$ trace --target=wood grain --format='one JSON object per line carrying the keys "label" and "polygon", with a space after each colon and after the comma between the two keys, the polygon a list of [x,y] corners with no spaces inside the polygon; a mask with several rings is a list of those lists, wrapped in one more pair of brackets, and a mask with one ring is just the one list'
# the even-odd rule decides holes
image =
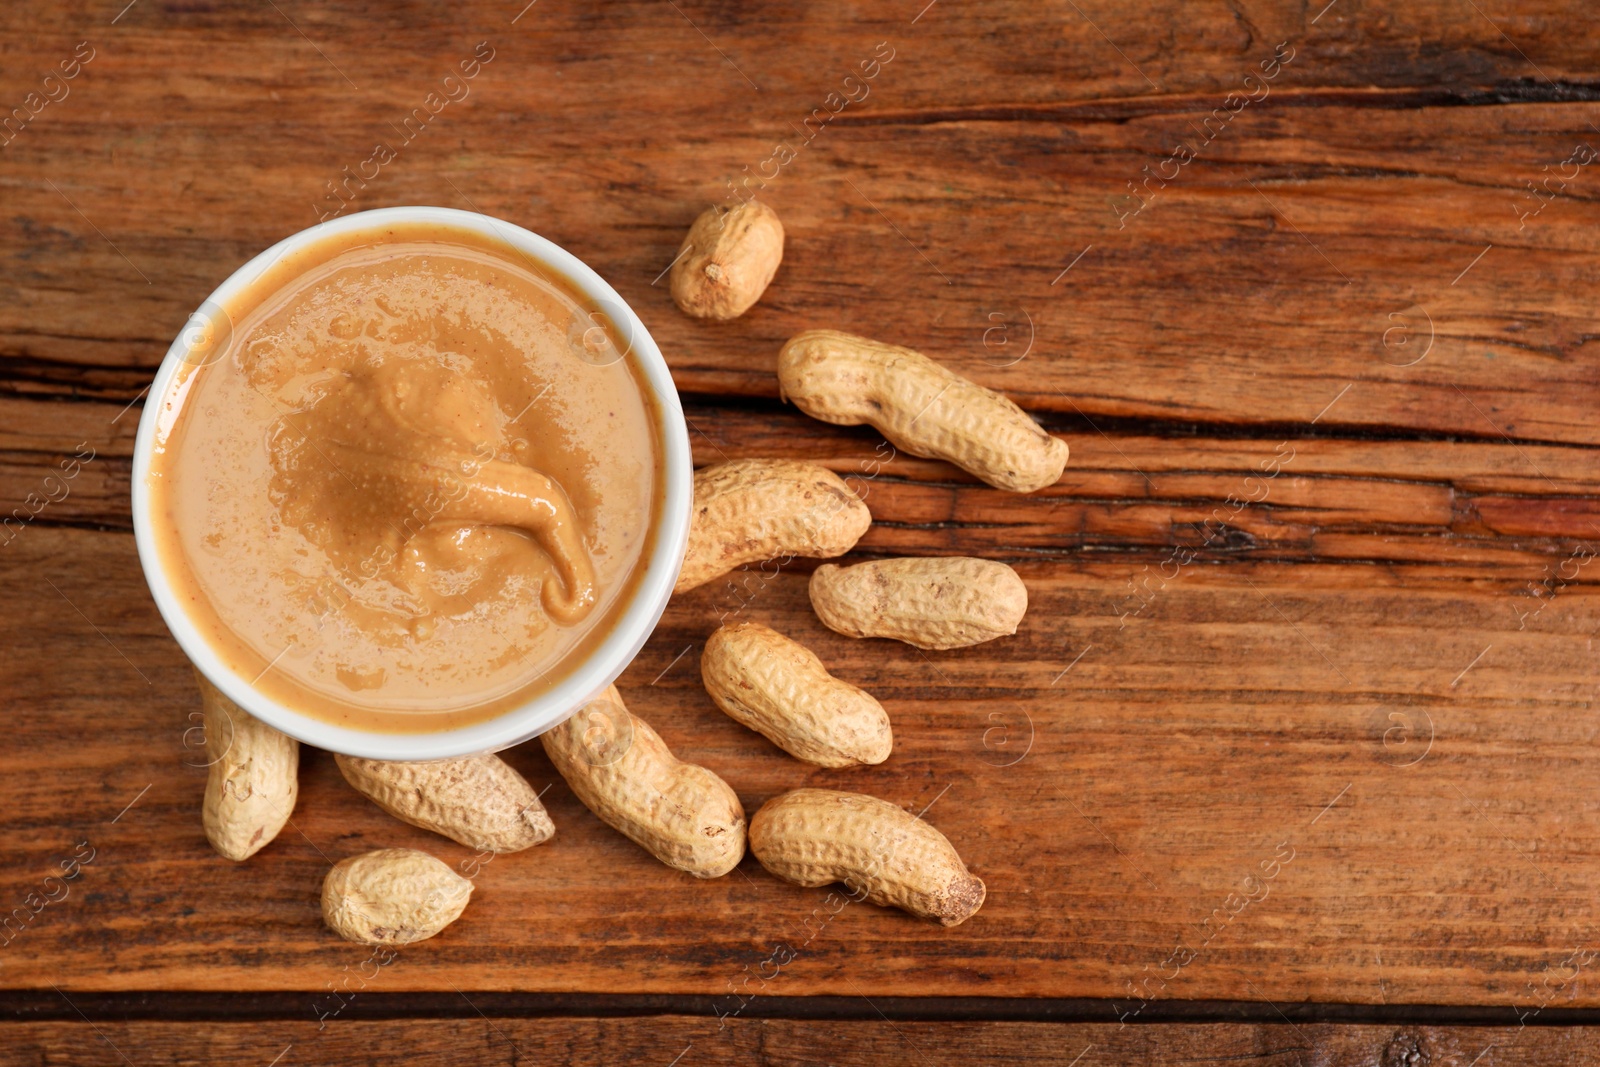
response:
{"label": "wood grain", "polygon": [[11,1065],[116,1063],[119,1052],[138,1064],[265,1063],[280,1055],[284,1064],[376,1065],[393,1062],[392,1049],[405,1049],[408,1059],[447,1067],[529,1063],[597,1063],[782,1065],[820,1063],[867,1067],[961,1062],[1093,1067],[1107,1064],[1152,1065],[1216,1060],[1265,1067],[1360,1064],[1394,1067],[1421,1064],[1461,1067],[1487,1061],[1507,1067],[1559,1063],[1580,1067],[1600,1062],[1594,1028],[1392,1027],[1388,1026],[1193,1024],[1146,1026],[859,1021],[731,1020],[724,1028],[688,1017],[530,1019],[487,1016],[447,1020],[342,1023],[320,1031],[314,1022],[220,1023],[34,1023],[0,1025]]}
{"label": "wood grain", "polygon": [[[1125,18],[1059,3],[986,8],[975,48],[974,15],[951,6],[866,16],[847,6],[776,7],[759,13],[621,5],[601,21],[578,6],[545,5],[511,25],[506,6],[475,5],[445,28],[371,4],[223,14],[136,7],[113,28],[71,11],[15,12],[6,69],[48,69],[81,38],[105,42],[66,100],[43,111],[0,157],[14,267],[0,309],[0,354],[27,395],[134,397],[190,311],[234,267],[287,232],[316,223],[326,196],[480,39],[497,50],[466,99],[442,112],[350,206],[438,203],[493,212],[554,238],[611,279],[655,332],[686,391],[772,396],[771,363],[782,340],[805,327],[834,326],[925,349],[1041,410],[1238,424],[1307,419],[1349,382],[1361,387],[1329,424],[1594,444],[1595,312],[1582,294],[1595,288],[1596,180],[1583,166],[1533,219],[1527,188],[1595,135],[1593,60],[1563,30],[1587,10],[1574,2],[1527,5],[1498,21],[1439,0],[1390,13],[1346,2],[1312,25],[1308,4],[1150,4]],[[773,156],[883,40],[896,50],[858,107],[845,107],[762,189],[790,232],[784,265],[768,298],[742,321],[712,329],[679,316],[657,278],[695,214]],[[1165,187],[1143,183],[1253,73],[1283,39],[1297,50],[1263,101],[1242,109]],[[1005,323],[1034,342],[1024,363],[997,367],[993,328]],[[1151,204],[1129,220],[1125,216],[1132,183]],[[20,74],[4,86],[11,100],[31,90]]]}
{"label": "wood grain", "polygon": [[[777,882],[748,859],[732,877],[701,884],[663,868],[579,807],[534,745],[508,757],[545,795],[558,832],[551,844],[486,865],[467,916],[384,972],[383,987],[691,992],[730,998],[760,992],[1110,996],[1128,1013],[1146,999],[1203,998],[1536,1005],[1552,983],[1567,1005],[1598,1000],[1573,952],[1592,946],[1600,912],[1589,889],[1600,804],[1580,790],[1600,756],[1588,715],[1600,601],[1591,585],[1563,588],[1540,615],[1518,619],[1528,600],[1492,567],[1191,564],[1137,612],[1115,598],[1132,573],[1128,563],[1019,563],[1033,606],[1015,639],[940,655],[830,634],[809,611],[802,569],[682,596],[621,682],[626,698],[681,754],[723,774],[748,806],[801,784],[865,789],[927,814],[991,887],[976,919],[953,931]],[[321,929],[315,891],[329,862],[369,847],[424,846],[452,863],[471,862],[471,852],[391,820],[346,787],[326,754],[308,753],[293,828],[246,866],[223,863],[207,849],[195,815],[204,779],[188,728],[197,703],[186,665],[145,597],[127,535],[41,528],[12,543],[0,562],[8,602],[33,606],[3,620],[13,741],[0,755],[10,803],[0,861],[20,898],[82,839],[99,851],[73,897],[42,912],[3,955],[8,985],[96,989],[319,989],[365,958]],[[697,681],[697,649],[722,617],[757,618],[811,645],[836,674],[879,695],[896,724],[897,752],[884,767],[862,774],[806,768],[718,713]],[[790,966],[761,965],[784,948],[797,954]],[[1173,947],[1195,953],[1180,968]]]}
{"label": "wood grain", "polygon": [[[0,911],[25,904],[63,860],[93,853],[67,895],[6,932],[0,986],[17,990],[302,991],[325,1011],[366,957],[320,928],[315,893],[329,862],[367,848],[413,844],[462,865],[472,854],[388,818],[343,785],[328,755],[308,751],[294,827],[247,866],[219,861],[199,833],[198,704],[188,669],[145,592],[128,527],[129,455],[144,388],[186,315],[239,263],[328,210],[327,194],[482,40],[495,59],[350,206],[434,203],[492,212],[555,239],[612,280],[659,341],[688,400],[697,462],[785,454],[826,461],[865,493],[878,521],[856,554],[973,553],[1014,562],[1034,605],[1017,638],[938,657],[825,632],[805,603],[805,566],[744,573],[679,599],[621,683],[628,699],[681,753],[723,773],[748,805],[800,784],[859,787],[928,814],[991,887],[984,911],[954,932],[778,883],[752,862],[708,885],[664,869],[580,808],[533,745],[508,756],[545,794],[558,829],[550,845],[484,865],[464,919],[379,972],[375,990],[699,994],[714,997],[752,1059],[899,1062],[899,1035],[876,1024],[743,1020],[735,1011],[751,995],[1099,997],[1131,1024],[1176,999],[1496,1006],[1530,1021],[1557,1007],[1598,1005],[1600,803],[1593,698],[1600,593],[1590,563],[1600,525],[1598,168],[1559,166],[1600,135],[1600,87],[1587,6],[1571,0],[1511,4],[1222,2],[932,4],[459,4],[449,12],[361,1],[216,6],[143,1],[129,7],[21,3],[0,10],[0,115],[86,39],[96,52],[72,86],[0,149],[0,675],[8,743],[0,748]],[[775,352],[797,330],[827,325],[919,347],[1032,408],[1074,451],[1062,483],[1026,499],[992,491],[947,466],[883,453],[871,432],[819,426],[776,403]],[[897,754],[869,775],[806,769],[717,713],[698,685],[695,656],[711,628],[733,614],[769,623],[812,645],[835,673],[880,695],[896,722]],[[765,300],[739,322],[713,327],[681,317],[659,283],[691,218],[771,157],[779,141],[799,150],[761,190],[790,232],[784,263]],[[1316,1030],[1114,1027],[1080,1032],[1114,1061],[1213,1051],[1271,1062],[1395,1062],[1388,1029]],[[591,1045],[566,1021],[495,1019],[405,1032],[444,1061],[497,1057],[495,1026],[553,1058],[577,1049],[614,1062],[716,1027],[716,1019],[604,1024]],[[145,1022],[106,1030],[168,1060],[276,1053],[304,1030]],[[908,1035],[970,1058],[1071,1062],[1078,1029],[969,1023]],[[105,1059],[72,1022],[5,1025],[16,1047]],[[1588,1056],[1585,1036],[1528,1028],[1493,1061]],[[1295,49],[1268,96],[1203,132],[1281,41]],[[893,47],[864,100],[807,129],[882,41]],[[1470,1062],[1477,1033],[1427,1031],[1431,1062]],[[1150,179],[1179,144],[1204,141],[1173,179]],[[350,1027],[328,1061],[362,1061],[366,1032]],[[64,496],[50,479],[87,448]]]}
{"label": "wood grain", "polygon": [[[1063,420],[1055,430],[1071,447],[1070,467],[1058,485],[1024,496],[993,489],[949,465],[899,454],[870,429],[824,426],[772,401],[730,406],[697,400],[687,407],[697,465],[747,458],[801,456],[840,472],[868,502],[876,520],[862,547],[878,553],[978,553],[1004,558],[1071,559],[1084,552],[1107,553],[1154,565],[1180,548],[1203,559],[1493,564],[1537,583],[1600,536],[1600,451],[1505,441],[1399,440],[1321,436],[1314,427],[1290,425],[1268,436],[1159,435],[1144,427],[1109,434]],[[130,532],[129,489],[134,413],[119,417],[120,404],[45,404],[0,399],[0,499],[14,502],[0,543],[34,521]],[[72,479],[61,480],[61,463],[92,454]],[[30,521],[27,495],[56,497]]]}

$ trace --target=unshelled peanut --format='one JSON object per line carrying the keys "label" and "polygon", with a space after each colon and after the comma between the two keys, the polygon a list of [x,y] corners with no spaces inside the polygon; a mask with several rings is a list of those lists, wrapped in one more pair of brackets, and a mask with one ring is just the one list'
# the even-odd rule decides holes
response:
{"label": "unshelled peanut", "polygon": [[547,755],[581,802],[604,821],[669,866],[702,878],[715,878],[730,872],[744,855],[747,831],[745,813],[735,792],[711,770],[678,760],[647,722],[629,713],[615,687],[609,687],[604,694],[540,737]]}
{"label": "unshelled peanut", "polygon": [[783,255],[784,229],[775,211],[753,199],[731,207],[720,205],[708,209],[694,221],[672,266],[670,284],[674,300],[685,313],[703,319],[730,320],[741,315],[759,300],[778,268]]}
{"label": "unshelled peanut", "polygon": [[497,755],[487,754],[470,757],[423,762],[384,761],[337,755],[335,759],[346,781],[388,813],[405,822],[440,834],[470,848],[495,853],[516,852],[548,841],[555,829],[535,790],[518,772]]}
{"label": "unshelled peanut", "polygon": [[797,759],[832,768],[882,763],[890,755],[893,742],[890,721],[882,705],[866,691],[832,676],[813,652],[772,629],[754,622],[723,626],[708,638],[701,660],[702,683],[718,707],[736,721],[760,733]]}
{"label": "unshelled peanut", "polygon": [[823,789],[806,788],[785,793],[766,802],[754,816],[750,830],[750,850],[769,872],[798,886],[817,887],[840,881],[872,903],[900,908],[915,915],[935,919],[946,926],[959,925],[978,911],[986,896],[984,881],[971,874],[948,839],[925,821],[888,802],[867,795]]}
{"label": "unshelled peanut", "polygon": [[1028,590],[1014,570],[1003,563],[970,557],[927,557],[873,561],[846,567],[823,565],[814,572],[808,588],[815,614],[831,629],[852,637],[881,637],[897,639],[924,649],[947,649],[969,646],[1015,633],[1028,607]]}
{"label": "unshelled peanut", "polygon": [[243,861],[273,840],[291,816],[298,796],[298,741],[249,715],[196,671],[201,693],[205,749],[209,766],[201,819],[208,840],[219,854],[233,861]]}
{"label": "unshelled peanut", "polygon": [[433,937],[458,917],[466,907],[474,885],[442,861],[423,851],[401,848],[376,850],[339,861],[325,877],[320,904],[327,927],[347,940],[376,945],[408,944]]}
{"label": "unshelled peanut", "polygon": [[1047,432],[1009,398],[974,383],[916,351],[833,330],[810,330],[797,335],[784,345],[777,360],[781,396],[815,419],[836,424],[872,424],[897,448],[916,456],[947,460],[995,487],[1016,492],[1031,492],[1057,482],[1068,460],[1068,445]]}
{"label": "unshelled peanut", "polygon": [[866,505],[839,476],[819,465],[804,462],[762,459],[732,461],[695,472],[694,499],[688,547],[674,592],[686,592],[745,564],[778,558],[785,562],[797,556],[828,558],[847,553],[871,525],[871,515]]}

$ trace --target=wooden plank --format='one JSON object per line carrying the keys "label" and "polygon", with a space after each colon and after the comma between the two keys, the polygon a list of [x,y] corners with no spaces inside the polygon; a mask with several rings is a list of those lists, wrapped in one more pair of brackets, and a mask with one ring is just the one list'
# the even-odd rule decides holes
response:
{"label": "wooden plank", "polygon": [[[1154,566],[1178,551],[1205,560],[1448,562],[1498,565],[1536,585],[1588,580],[1582,561],[1600,534],[1600,451],[1497,441],[1372,440],[1314,436],[1315,426],[1288,426],[1272,437],[1158,436],[1146,433],[1059,429],[1073,456],[1061,483],[1027,497],[995,490],[947,464],[899,454],[868,428],[832,428],[772,403],[737,407],[693,402],[688,409],[697,464],[752,457],[801,455],[839,471],[870,503],[876,523],[861,547],[876,553],[979,553],[1005,558],[1071,559],[1084,552],[1111,553]],[[130,531],[129,476],[136,409],[105,403],[54,404],[13,398],[0,403],[0,499],[14,502],[0,544],[28,535],[28,527],[64,524]]]}
{"label": "wooden plank", "polygon": [[[501,7],[472,6],[447,28],[381,7],[305,7],[295,33],[286,12],[170,15],[139,8],[95,37],[105,45],[61,104],[41,114],[0,157],[8,208],[0,236],[19,256],[0,293],[0,352],[17,393],[132,400],[191,309],[246,256],[318,217],[323,196],[482,38],[498,50],[467,96],[356,196],[355,208],[427,201],[494,212],[554,237],[612,279],[657,334],[685,390],[772,396],[771,357],[786,336],[827,324],[925,348],[1041,410],[1238,424],[1307,419],[1348,383],[1359,387],[1329,424],[1594,444],[1595,335],[1594,167],[1558,165],[1592,139],[1594,60],[1565,29],[1587,17],[1575,1],[1465,14],[1443,0],[1380,13],[1346,2],[1317,20],[1303,3],[1153,5],[1127,14],[1059,2],[964,13],[954,6],[872,15],[850,5],[791,5],[745,20],[721,10],[621,9],[600,28],[579,7],[532,10],[513,27]],[[656,279],[694,214],[767,159],[884,39],[897,51],[860,107],[846,107],[762,191],[789,223],[788,256],[769,298],[743,321],[713,330],[679,316]],[[8,69],[47,69],[86,32],[60,14],[7,43]],[[1297,51],[1266,97],[1210,136],[1204,122],[1286,38]],[[999,323],[1033,337],[1032,355],[1010,367],[991,350]],[[1180,141],[1196,141],[1192,164],[1162,167]],[[1526,190],[1559,170],[1547,205]]]}
{"label": "wooden plank", "polygon": [[[777,883],[748,858],[733,876],[703,884],[665,869],[582,810],[534,745],[509,756],[546,794],[559,834],[549,846],[486,864],[468,916],[385,972],[385,989],[689,992],[731,998],[741,992],[1112,997],[1135,1018],[1141,1001],[1195,998],[1533,1005],[1600,926],[1591,886],[1600,803],[1579,789],[1600,757],[1588,715],[1600,597],[1591,586],[1566,587],[1529,619],[1517,586],[1490,569],[1440,566],[1187,566],[1167,585],[1107,603],[1133,574],[1126,563],[1022,563],[1034,603],[1016,638],[942,656],[831,635],[810,614],[801,568],[738,589],[710,586],[678,600],[622,682],[626,698],[683,754],[724,774],[752,810],[767,796],[806,783],[867,790],[919,811],[951,837],[991,888],[984,911],[955,931]],[[186,666],[147,599],[128,535],[39,528],[0,554],[0,589],[15,609],[0,620],[11,742],[0,754],[8,826],[0,851],[6,893],[19,902],[83,840],[97,853],[70,898],[41,912],[4,953],[7,986],[91,989],[317,989],[366,957],[321,929],[315,899],[328,862],[366,848],[410,844],[470,865],[469,852],[391,820],[346,788],[326,754],[307,752],[295,822],[271,848],[241,867],[217,859],[199,834],[200,758],[187,731],[198,703]],[[897,753],[884,767],[856,773],[808,769],[720,715],[698,685],[697,649],[720,617],[758,618],[812,645],[839,674],[881,695],[897,726]],[[1592,984],[1568,978],[1562,1004],[1600,1004]],[[774,951],[796,958],[762,984],[750,978]],[[1178,968],[1175,945],[1195,954]]]}
{"label": "wooden plank", "polygon": [[1410,1064],[1468,1065],[1479,1062],[1511,1067],[1559,1062],[1579,1067],[1600,1062],[1595,1029],[1351,1026],[1328,1024],[1175,1024],[1119,1028],[1115,1024],[949,1023],[862,1021],[732,1020],[720,1031],[714,1021],[685,1017],[534,1019],[483,1016],[457,1019],[338,1023],[320,1031],[313,1020],[252,1023],[15,1023],[0,1025],[0,1036],[17,1064],[104,1064],[121,1054],[142,1065],[237,1062],[297,1064],[387,1064],[398,1053],[439,1066],[529,1063],[593,1063],[785,1065],[814,1062],[856,1067],[962,1062],[1093,1067],[1108,1064],[1149,1065],[1216,1060],[1252,1065],[1355,1064],[1401,1067]]}

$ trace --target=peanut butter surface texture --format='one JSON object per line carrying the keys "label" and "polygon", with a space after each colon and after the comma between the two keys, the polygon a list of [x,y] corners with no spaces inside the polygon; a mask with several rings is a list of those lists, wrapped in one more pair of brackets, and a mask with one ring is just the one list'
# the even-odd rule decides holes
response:
{"label": "peanut butter surface texture", "polygon": [[569,282],[507,247],[452,228],[407,225],[324,241],[273,267],[229,307],[164,397],[149,483],[159,549],[186,610],[231,669],[274,698],[309,715],[365,729],[427,731],[489,717],[558,682],[573,662],[608,634],[642,572],[660,502],[660,422],[621,327],[583,302]]}

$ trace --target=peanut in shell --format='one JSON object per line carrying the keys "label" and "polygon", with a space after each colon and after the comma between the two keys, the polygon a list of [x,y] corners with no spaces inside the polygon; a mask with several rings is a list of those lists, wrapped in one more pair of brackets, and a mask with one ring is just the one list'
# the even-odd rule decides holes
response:
{"label": "peanut in shell", "polygon": [[865,503],[835,473],[815,463],[747,458],[697,470],[694,479],[694,501],[686,555],[674,592],[686,592],[746,564],[778,558],[786,560],[798,556],[828,558],[848,553],[870,526],[872,517]]}
{"label": "peanut in shell", "polygon": [[877,560],[846,567],[830,564],[819,567],[810,579],[809,594],[816,615],[830,628],[847,636],[894,638],[924,649],[939,650],[969,646],[1015,633],[1028,607],[1027,588],[1013,569],[1003,563],[971,557],[929,557]]}
{"label": "peanut in shell", "polygon": [[334,866],[325,877],[321,899],[322,912],[328,928],[345,939],[371,945],[405,945],[433,937],[462,914],[473,890],[473,884],[439,859],[419,850],[397,848],[372,851],[344,859]]}
{"label": "peanut in shell", "polygon": [[675,303],[686,313],[697,318],[726,321],[739,317],[760,299],[782,261],[784,229],[776,213],[766,205],[752,199],[731,207],[724,205],[713,206],[701,214],[692,225],[671,268],[670,286]]}
{"label": "peanut in shell", "polygon": [[498,755],[488,754],[427,762],[385,761],[337,755],[335,759],[347,782],[395,818],[449,838],[472,849],[497,853],[516,852],[548,841],[554,835],[554,825],[531,785]]}
{"label": "peanut in shell", "polygon": [[954,372],[914,350],[834,330],[812,330],[796,335],[783,346],[778,359],[779,395],[815,419],[841,425],[871,424],[898,448],[915,456],[947,460],[999,489],[1027,493],[1054,484],[1063,473],[1070,451],[1065,443],[1047,432],[1011,400]]}
{"label": "peanut in shell", "polygon": [[565,722],[540,736],[547,755],[580,801],[606,823],[647,850],[664,864],[700,878],[715,878],[730,872],[744,856],[747,832],[745,814],[736,793],[710,769],[678,760],[657,733],[643,720],[629,713],[614,685]]}
{"label": "peanut in shell", "polygon": [[288,821],[297,801],[299,742],[248,714],[196,671],[201,693],[208,775],[203,801],[202,820],[206,837],[218,853],[233,861],[244,861],[274,839]]}
{"label": "peanut in shell", "polygon": [[766,802],[755,815],[750,826],[750,849],[761,864],[777,877],[804,887],[818,887],[840,881],[876,905],[896,907],[947,926],[959,925],[978,911],[987,895],[983,880],[971,874],[948,839],[931,825],[894,804],[862,794],[823,789],[804,788],[785,793]]}
{"label": "peanut in shell", "polygon": [[717,706],[736,721],[760,733],[795,758],[824,767],[839,768],[882,763],[891,753],[893,742],[890,720],[882,705],[866,691],[832,676],[812,651],[772,629],[758,623],[740,623],[722,626],[708,638],[701,660],[702,683]]}

